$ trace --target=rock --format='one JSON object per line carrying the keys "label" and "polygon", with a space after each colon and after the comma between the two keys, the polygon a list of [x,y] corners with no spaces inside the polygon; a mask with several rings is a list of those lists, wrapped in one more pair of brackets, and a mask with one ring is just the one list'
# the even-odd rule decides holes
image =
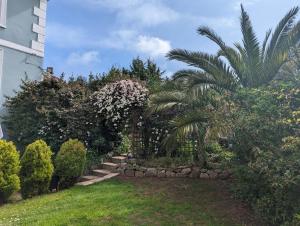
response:
{"label": "rock", "polygon": [[207,170],[206,174],[207,173],[209,175],[213,173],[213,171],[211,170]]}
{"label": "rock", "polygon": [[118,168],[117,171],[119,173],[122,175],[126,174],[125,173],[125,169],[123,168]]}
{"label": "rock", "polygon": [[143,171],[145,173],[147,170],[147,168],[142,166],[139,168],[139,171]]}
{"label": "rock", "polygon": [[145,171],[145,176],[148,177],[156,177],[157,175],[157,169],[155,168],[148,168],[146,172]]}
{"label": "rock", "polygon": [[138,177],[144,177],[144,172],[142,171],[135,171],[135,176]]}
{"label": "rock", "polygon": [[176,176],[176,177],[181,178],[188,177],[189,175],[181,173],[177,173]]}
{"label": "rock", "polygon": [[176,177],[176,173],[175,173],[172,171],[166,171],[166,177],[170,178],[171,177]]}
{"label": "rock", "polygon": [[166,171],[164,170],[162,170],[158,172],[158,177],[162,177],[160,178],[165,177],[166,177]]}
{"label": "rock", "polygon": [[215,172],[213,171],[209,174],[209,178],[212,179],[217,179],[218,178],[218,174]]}
{"label": "rock", "polygon": [[200,175],[200,179],[209,179],[209,175],[206,173],[201,173]]}
{"label": "rock", "polygon": [[121,168],[126,168],[127,167],[127,163],[120,163],[119,166]]}
{"label": "rock", "polygon": [[135,175],[135,171],[131,169],[127,169],[126,171],[125,169],[125,175],[130,177],[134,177]]}
{"label": "rock", "polygon": [[192,171],[191,168],[184,168],[183,170],[182,168],[181,174],[185,175],[189,175]]}
{"label": "rock", "polygon": [[136,159],[132,158],[130,159],[128,159],[127,162],[129,164],[136,164]]}
{"label": "rock", "polygon": [[209,170],[205,169],[201,169],[200,171],[201,173],[205,173]]}
{"label": "rock", "polygon": [[135,166],[131,164],[128,164],[125,166],[121,168],[129,169],[133,169],[132,170],[136,168]]}
{"label": "rock", "polygon": [[187,168],[187,166],[179,166],[176,168],[181,169]]}
{"label": "rock", "polygon": [[218,163],[214,163],[208,162],[207,164],[208,168],[215,169],[220,169],[222,165]]}
{"label": "rock", "polygon": [[174,169],[173,168],[173,172],[177,173],[181,173],[182,169],[183,168],[179,167]]}

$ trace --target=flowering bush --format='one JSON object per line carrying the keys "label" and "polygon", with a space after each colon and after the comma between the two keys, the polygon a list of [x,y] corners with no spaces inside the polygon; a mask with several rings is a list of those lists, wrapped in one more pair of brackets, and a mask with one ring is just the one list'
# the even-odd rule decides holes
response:
{"label": "flowering bush", "polygon": [[83,128],[82,123],[83,123],[82,116],[83,114],[81,106],[84,101],[86,93],[86,89],[84,85],[79,83],[68,83],[61,79],[51,76],[46,76],[43,81],[24,81],[19,92],[13,97],[8,98],[5,104],[8,113],[3,122],[7,130],[10,139],[14,141],[21,150],[22,152],[26,145],[38,139],[43,139],[56,151],[58,151],[60,145],[70,137],[84,136],[83,131],[77,128]]}
{"label": "flowering bush", "polygon": [[67,82],[62,79],[51,76],[46,76],[43,81],[24,81],[19,92],[13,97],[9,97],[6,101],[5,105],[8,113],[4,118],[3,123],[8,133],[9,138],[14,141],[20,150],[24,151],[26,145],[38,139],[43,139],[51,146],[52,150],[56,153],[63,142],[67,141],[70,138],[77,138],[83,140],[85,144],[89,149],[96,150],[98,153],[104,150],[110,151],[112,145],[110,144],[114,137],[109,134],[102,122],[104,120],[100,118],[96,119],[93,110],[94,107],[89,104],[88,100],[92,90],[89,89],[89,84],[79,79]]}
{"label": "flowering bush", "polygon": [[134,109],[138,109],[144,107],[148,97],[148,90],[143,86],[139,83],[131,80],[122,80],[112,83],[108,84],[100,90],[92,95],[91,100],[96,112],[97,117],[104,117],[107,125],[114,129],[119,131],[128,123],[129,117]]}

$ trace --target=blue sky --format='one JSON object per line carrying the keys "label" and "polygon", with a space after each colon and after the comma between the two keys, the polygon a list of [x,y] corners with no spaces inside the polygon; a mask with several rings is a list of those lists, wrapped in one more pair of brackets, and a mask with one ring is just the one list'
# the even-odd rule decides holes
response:
{"label": "blue sky", "polygon": [[66,73],[66,75],[87,75],[91,72],[100,73],[108,71],[112,66],[121,67],[128,67],[132,59],[138,56],[143,59],[151,58],[165,71],[167,76],[184,67],[180,62],[169,61],[164,57],[167,52],[173,48],[183,48],[214,53],[218,48],[205,38],[198,35],[195,30],[201,25],[208,25],[219,33],[227,43],[231,44],[240,40],[241,36],[239,26],[240,4],[243,3],[251,18],[258,37],[262,39],[267,29],[275,27],[278,22],[290,8],[299,5],[299,0],[61,0],[57,1],[51,0],[48,7],[45,67],[53,66],[56,74]]}

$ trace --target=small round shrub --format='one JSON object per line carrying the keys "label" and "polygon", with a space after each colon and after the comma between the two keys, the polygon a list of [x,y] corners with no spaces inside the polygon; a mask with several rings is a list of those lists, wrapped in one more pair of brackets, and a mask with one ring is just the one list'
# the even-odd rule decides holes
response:
{"label": "small round shrub", "polygon": [[222,148],[220,144],[218,143],[213,143],[209,144],[205,146],[205,151],[208,153],[212,153],[216,154],[221,153],[223,149]]}
{"label": "small round shrub", "polygon": [[213,162],[217,162],[226,164],[231,162],[234,158],[235,157],[234,153],[226,149],[222,148],[222,146],[218,143],[212,143],[205,146],[205,150],[208,156],[208,161]]}
{"label": "small round shrub", "polygon": [[20,188],[20,180],[18,176],[20,168],[20,165],[19,154],[15,146],[12,142],[8,142],[3,140],[0,140],[0,202],[6,202],[13,192],[18,191]]}
{"label": "small round shrub", "polygon": [[84,168],[86,161],[86,149],[83,143],[76,139],[71,139],[64,143],[63,143],[57,155],[55,160],[56,174],[59,178],[59,188],[64,188],[72,186],[76,181],[83,173]]}
{"label": "small round shrub", "polygon": [[48,192],[50,183],[54,169],[51,158],[52,154],[51,148],[42,140],[38,140],[33,143],[27,146],[25,151],[21,159],[21,170],[20,174],[21,182],[21,191],[23,198],[28,198]]}
{"label": "small round shrub", "polygon": [[121,143],[117,149],[117,153],[120,154],[126,154],[130,152],[131,150],[132,152],[132,143],[130,139],[127,135],[122,135],[121,139],[122,137],[122,139]]}

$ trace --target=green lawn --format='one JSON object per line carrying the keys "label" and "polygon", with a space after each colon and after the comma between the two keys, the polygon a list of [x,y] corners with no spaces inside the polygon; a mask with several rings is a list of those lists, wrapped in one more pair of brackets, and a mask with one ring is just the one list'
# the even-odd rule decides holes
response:
{"label": "green lawn", "polygon": [[37,225],[41,226],[46,225],[52,226],[57,225],[123,225],[194,225],[217,226],[226,225],[230,226],[237,225],[259,225],[252,218],[251,213],[239,203],[236,203],[227,193],[223,182],[204,181],[185,179],[156,179],[152,178],[136,179],[133,178],[129,179],[119,178],[87,187],[77,187],[57,193],[43,196],[0,207],[0,225],[25,225],[32,226]]}

